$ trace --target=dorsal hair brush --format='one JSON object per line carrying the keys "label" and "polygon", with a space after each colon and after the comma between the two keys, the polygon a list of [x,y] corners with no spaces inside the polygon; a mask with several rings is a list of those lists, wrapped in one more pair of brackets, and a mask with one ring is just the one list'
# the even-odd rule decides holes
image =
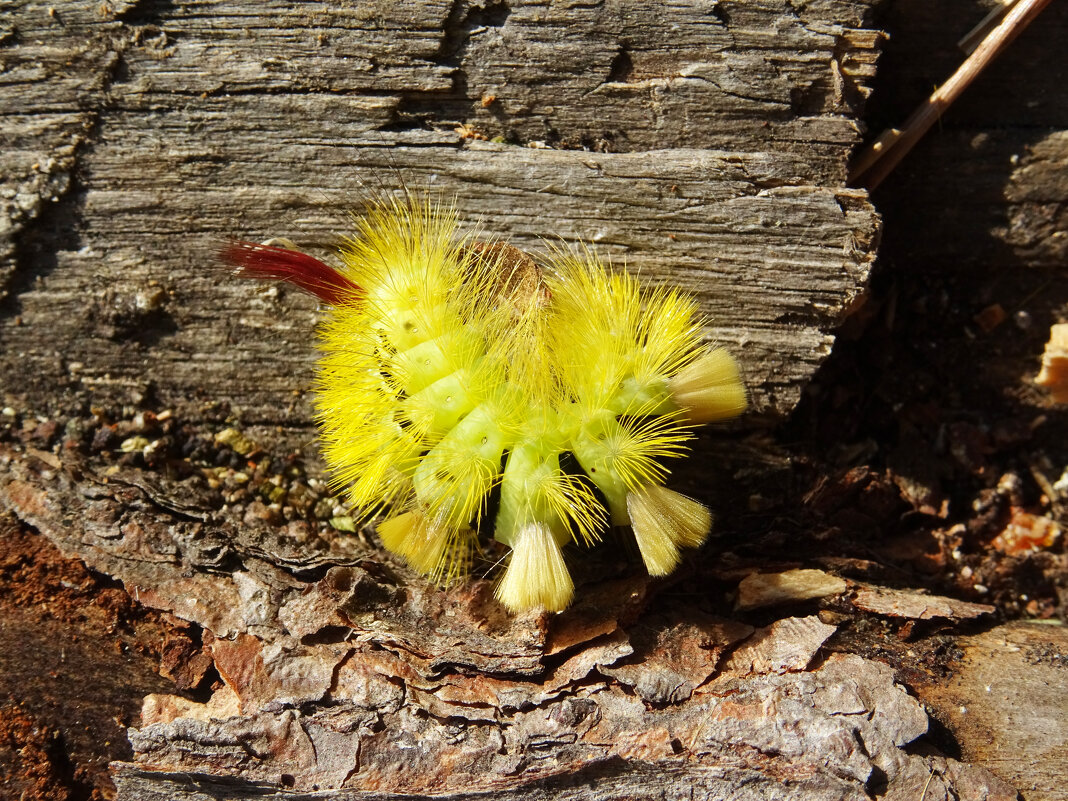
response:
{"label": "dorsal hair brush", "polygon": [[673,288],[641,289],[633,276],[611,270],[589,250],[551,253],[545,270],[514,246],[482,243],[459,235],[455,212],[430,200],[380,201],[358,219],[356,234],[342,243],[338,269],[288,247],[236,242],[225,247],[224,258],[246,276],[287,281],[315,296],[328,308],[320,328],[316,407],[324,458],[336,483],[365,517],[386,514],[376,527],[384,546],[433,579],[444,583],[466,573],[481,529],[512,550],[495,595],[509,610],[565,609],[575,590],[561,548],[574,541],[593,544],[609,526],[630,526],[649,574],[666,576],[679,564],[680,549],[701,546],[710,530],[712,516],[704,505],[665,487],[665,459],[683,454],[696,424],[738,416],[747,404],[737,365],[727,352],[702,343],[696,301]]}

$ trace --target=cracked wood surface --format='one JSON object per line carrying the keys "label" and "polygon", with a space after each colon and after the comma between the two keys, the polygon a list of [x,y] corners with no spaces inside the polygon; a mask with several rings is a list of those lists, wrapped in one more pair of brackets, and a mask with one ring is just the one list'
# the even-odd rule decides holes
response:
{"label": "cracked wood surface", "polygon": [[[870,2],[695,3],[662,9],[642,3],[364,3],[8,2],[0,26],[4,158],[0,168],[0,363],[4,400],[26,414],[60,412],[72,431],[94,408],[126,422],[137,407],[165,408],[209,440],[226,417],[257,433],[271,453],[285,453],[307,441],[314,305],[284,290],[229,283],[212,268],[219,240],[286,234],[317,253],[328,250],[364,197],[404,184],[453,196],[465,221],[536,252],[543,236],[585,241],[651,280],[667,279],[695,291],[710,319],[709,332],[740,357],[759,420],[787,413],[833,342],[834,326],[863,292],[880,227],[866,196],[841,185],[874,64],[879,33],[865,28]],[[876,660],[820,651],[836,627],[813,616],[787,617],[761,627],[689,610],[660,584],[592,559],[578,603],[564,615],[509,618],[496,605],[486,579],[442,594],[383,557],[362,538],[270,519],[262,505],[218,500],[217,488],[164,460],[139,468],[17,447],[0,455],[1,501],[72,555],[121,582],[140,602],[198,624],[220,681],[206,701],[159,694],[146,698],[141,726],[130,730],[134,762],[116,767],[120,799],[246,797],[331,790],[336,798],[373,798],[396,792],[527,798],[612,797],[850,798],[960,795],[1011,798],[1014,791],[981,768],[905,749],[927,729],[926,713]],[[773,461],[733,453],[733,467],[766,476]]]}
{"label": "cracked wood surface", "polygon": [[4,48],[4,91],[0,292],[7,296],[0,322],[3,370],[26,378],[16,387],[36,405],[46,405],[60,387],[124,401],[150,388],[166,407],[228,402],[247,423],[278,424],[293,437],[306,435],[314,304],[289,292],[258,294],[245,283],[219,281],[215,251],[223,238],[285,235],[319,253],[349,229],[347,214],[371,194],[405,185],[455,198],[462,219],[527,250],[544,250],[543,238],[586,242],[652,281],[668,280],[696,292],[709,318],[709,333],[739,356],[759,416],[779,416],[794,406],[805,381],[829,351],[838,319],[863,290],[876,245],[879,221],[864,194],[843,187],[844,162],[860,135],[855,116],[869,89],[879,35],[863,26],[869,2],[733,4],[697,3],[659,11],[636,1],[597,4],[468,3],[457,1],[372,4],[69,2],[50,14],[48,3],[9,3]]}

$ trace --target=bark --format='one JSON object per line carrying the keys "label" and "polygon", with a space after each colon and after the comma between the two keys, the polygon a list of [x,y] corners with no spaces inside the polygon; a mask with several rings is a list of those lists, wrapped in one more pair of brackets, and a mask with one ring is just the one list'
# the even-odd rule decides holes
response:
{"label": "bark", "polygon": [[[815,615],[781,618],[761,628],[669,602],[647,610],[658,587],[634,576],[587,585],[575,606],[557,617],[538,612],[510,618],[493,601],[489,582],[477,581],[450,591],[437,590],[342,538],[331,552],[289,548],[266,530],[195,514],[195,498],[171,499],[141,474],[97,476],[87,464],[61,464],[47,453],[11,460],[2,496],[17,514],[99,571],[119,578],[135,599],[201,625],[221,683],[205,703],[167,694],[146,697],[140,726],[129,729],[136,761],[116,769],[121,798],[254,797],[258,783],[301,791],[340,790],[336,798],[378,797],[385,793],[430,793],[470,799],[492,792],[517,797],[566,798],[579,791],[645,797],[697,795],[748,798],[866,798],[872,790],[909,798],[922,786],[967,794],[980,786],[989,798],[1015,798],[1015,790],[981,768],[903,749],[927,730],[927,715],[885,664],[850,653],[820,654],[837,627]],[[899,591],[885,614],[953,617],[985,615],[992,609],[934,598],[908,604]],[[876,594],[862,584],[827,585],[823,577],[814,585],[870,610]],[[807,597],[802,588],[782,597],[781,590],[763,604],[779,604]],[[750,592],[750,607],[763,602]]]}

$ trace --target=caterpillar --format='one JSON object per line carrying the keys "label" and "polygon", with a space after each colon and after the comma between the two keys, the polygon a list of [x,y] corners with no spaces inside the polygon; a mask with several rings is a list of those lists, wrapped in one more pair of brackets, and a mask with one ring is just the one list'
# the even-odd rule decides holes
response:
{"label": "caterpillar", "polygon": [[356,220],[356,233],[340,244],[340,269],[295,250],[287,240],[264,244],[231,242],[222,257],[246,277],[286,281],[317,297],[326,308],[319,332],[315,407],[323,456],[335,484],[367,519],[384,514],[376,529],[383,546],[432,579],[445,584],[466,574],[482,530],[510,549],[510,557],[496,588],[497,599],[510,610],[564,610],[575,588],[561,549],[570,543],[592,544],[611,526],[630,526],[648,573],[661,577],[676,569],[682,549],[700,547],[712,527],[706,506],[666,487],[665,460],[683,455],[696,425],[741,414],[748,402],[736,363],[724,350],[704,344],[695,299],[671,288],[642,289],[632,275],[612,270],[590,250],[553,250],[544,268],[516,247],[460,236],[456,211],[438,202],[409,198],[378,201]]}

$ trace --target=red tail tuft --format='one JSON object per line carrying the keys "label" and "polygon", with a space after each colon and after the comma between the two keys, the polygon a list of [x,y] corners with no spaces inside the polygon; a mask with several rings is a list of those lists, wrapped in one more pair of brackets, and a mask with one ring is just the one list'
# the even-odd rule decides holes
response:
{"label": "red tail tuft", "polygon": [[315,296],[325,303],[335,306],[363,295],[363,289],[330,266],[308,255],[295,250],[243,241],[233,241],[226,244],[220,252],[220,258],[239,269],[237,274],[259,279],[286,281]]}

